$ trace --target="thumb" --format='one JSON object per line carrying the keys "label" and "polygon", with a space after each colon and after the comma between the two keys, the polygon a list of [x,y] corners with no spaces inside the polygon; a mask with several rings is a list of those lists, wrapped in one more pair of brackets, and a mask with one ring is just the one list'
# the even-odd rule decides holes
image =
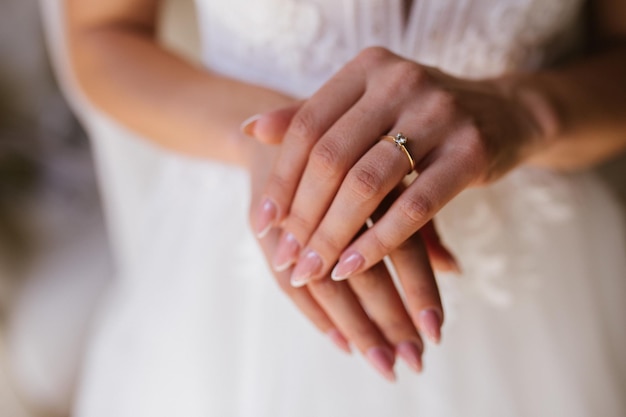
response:
{"label": "thumb", "polygon": [[292,105],[253,116],[244,121],[241,126],[241,131],[245,134],[256,139],[260,142],[266,144],[278,144],[282,142],[283,137],[287,130],[292,119],[302,105],[302,100]]}

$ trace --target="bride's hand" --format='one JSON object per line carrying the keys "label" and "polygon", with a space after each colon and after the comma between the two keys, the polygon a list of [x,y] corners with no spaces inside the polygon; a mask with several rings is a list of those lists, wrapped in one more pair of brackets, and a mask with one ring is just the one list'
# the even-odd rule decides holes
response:
{"label": "bride's hand", "polygon": [[[396,353],[403,358],[414,370],[419,371],[422,365],[423,342],[384,264],[380,261],[370,269],[357,275],[356,279],[349,282],[335,282],[327,276],[308,285],[297,288],[290,285],[291,268],[273,272],[280,287],[319,330],[327,334],[342,349],[349,351],[349,342],[353,344],[382,375],[391,380],[395,377],[393,371]],[[430,311],[437,315],[436,320],[442,320],[442,308],[437,288],[420,235],[413,235],[404,246],[391,253],[398,275],[407,293],[407,302],[411,311]],[[258,201],[271,168],[272,162],[277,158],[278,148],[259,144],[250,151],[249,166],[252,183],[252,201]],[[279,229],[268,230],[260,243],[269,262],[273,260],[280,236]],[[426,335],[437,342],[439,336],[439,323],[432,323],[433,318],[421,315],[421,323],[426,324]]]}
{"label": "bride's hand", "polygon": [[[299,286],[332,273],[334,280],[341,280],[370,268],[423,227],[443,205],[466,187],[496,179],[544,146],[539,128],[525,106],[510,98],[502,81],[465,81],[404,59],[382,48],[370,48],[346,65],[297,111],[284,138],[280,154],[267,183],[255,215],[255,228],[259,233],[279,224],[284,230],[283,245],[288,235],[301,249],[291,279],[292,285]],[[374,226],[355,238],[365,222],[388,194],[400,183],[412,167],[406,149],[414,162],[419,176],[395,201]],[[406,148],[380,139],[384,135],[394,135],[400,132],[407,136]]]}

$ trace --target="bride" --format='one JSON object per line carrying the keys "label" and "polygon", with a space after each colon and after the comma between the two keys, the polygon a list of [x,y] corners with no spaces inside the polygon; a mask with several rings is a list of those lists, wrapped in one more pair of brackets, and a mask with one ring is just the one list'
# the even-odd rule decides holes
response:
{"label": "bride", "polygon": [[[78,416],[301,416],[392,415],[451,416],[624,415],[626,374],[626,256],[620,216],[612,199],[592,175],[581,170],[625,149],[626,9],[619,0],[477,1],[323,0],[197,1],[203,44],[203,69],[167,53],[155,40],[159,0],[66,0],[67,34],[74,72],[88,98],[113,118],[147,139],[139,142],[105,132],[106,117],[94,118],[88,125],[94,140],[119,272],[94,329],[75,410]],[[305,317],[344,351],[358,350],[362,356],[340,355],[307,324]],[[249,205],[261,252],[246,222]],[[415,168],[420,176],[403,186],[404,175]],[[366,367],[360,357],[367,360],[392,385]],[[370,215],[375,222],[368,231],[361,227]],[[428,221],[436,212],[439,235]],[[395,272],[380,261],[388,254]],[[441,271],[435,281],[430,264]]]}

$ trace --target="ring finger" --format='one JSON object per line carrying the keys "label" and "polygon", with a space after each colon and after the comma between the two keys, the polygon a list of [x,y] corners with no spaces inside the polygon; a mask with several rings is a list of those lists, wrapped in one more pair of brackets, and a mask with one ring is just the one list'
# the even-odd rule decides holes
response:
{"label": "ring finger", "polygon": [[[374,145],[352,168],[348,173],[318,228],[314,230],[293,271],[291,281],[294,286],[299,286],[328,273],[345,247],[349,244],[360,228],[371,215],[390,191],[399,184],[412,167],[411,161],[419,161],[431,150],[432,137],[420,137],[416,134],[406,143],[395,143],[387,137]],[[337,279],[344,278],[362,266],[363,260],[353,259],[353,265],[348,265],[348,270],[335,270],[333,277]]]}

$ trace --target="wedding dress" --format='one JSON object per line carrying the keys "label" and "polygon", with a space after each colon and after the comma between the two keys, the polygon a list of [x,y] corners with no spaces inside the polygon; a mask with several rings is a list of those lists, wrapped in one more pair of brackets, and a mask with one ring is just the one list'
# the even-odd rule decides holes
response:
{"label": "wedding dress", "polygon": [[[447,316],[441,346],[427,346],[424,373],[418,376],[398,361],[399,382],[389,385],[361,357],[342,354],[301,316],[277,287],[248,228],[249,183],[245,172],[218,162],[195,160],[170,154],[142,140],[129,139],[128,132],[96,113],[85,117],[94,145],[120,275],[111,287],[94,328],[75,411],[78,417],[233,416],[241,417],[438,416],[626,416],[626,250],[623,221],[613,198],[590,172],[566,175],[530,168],[519,169],[490,187],[467,190],[450,203],[436,219],[443,239],[460,260],[463,277],[438,275]],[[306,97],[360,50],[371,45],[383,45],[400,54],[463,78],[493,77],[514,70],[533,70],[574,53],[581,40],[582,0],[418,0],[405,12],[404,0],[197,0],[203,43],[203,63],[212,71],[273,88],[298,97]]]}

